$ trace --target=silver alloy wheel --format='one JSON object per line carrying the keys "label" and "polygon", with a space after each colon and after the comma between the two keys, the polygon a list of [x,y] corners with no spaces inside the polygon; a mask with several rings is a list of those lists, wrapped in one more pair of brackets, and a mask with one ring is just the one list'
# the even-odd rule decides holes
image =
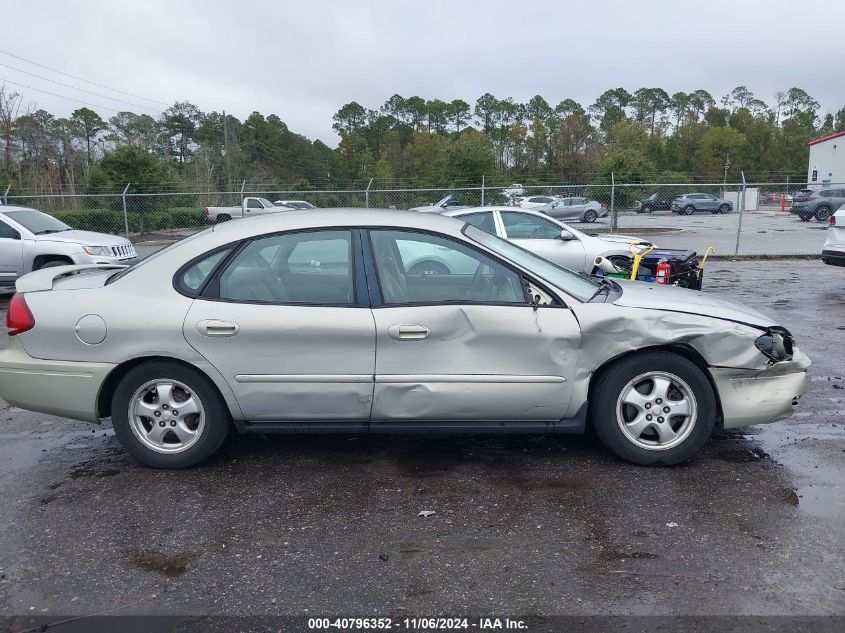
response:
{"label": "silver alloy wheel", "polygon": [[583,217],[583,222],[588,223],[594,223],[598,217],[597,212],[591,209],[586,211]]}
{"label": "silver alloy wheel", "polygon": [[169,454],[182,452],[195,444],[201,436],[205,425],[205,415],[203,406],[198,396],[185,384],[176,380],[162,378],[149,381],[136,390],[129,402],[128,417],[132,431],[144,446],[158,453]]}
{"label": "silver alloy wheel", "polygon": [[687,438],[694,428],[697,417],[697,405],[694,393],[688,384],[676,375],[660,371],[654,371],[641,374],[630,381],[623,387],[617,401],[617,422],[625,437],[638,447],[649,450],[666,450],[677,446]]}

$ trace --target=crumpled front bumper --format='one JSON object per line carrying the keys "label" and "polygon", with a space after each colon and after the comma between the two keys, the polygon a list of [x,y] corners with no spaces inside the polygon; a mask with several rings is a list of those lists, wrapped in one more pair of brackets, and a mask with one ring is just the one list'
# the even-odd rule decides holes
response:
{"label": "crumpled front bumper", "polygon": [[97,405],[100,388],[108,375],[116,365],[103,363],[46,360],[30,357],[15,337],[10,337],[7,349],[0,352],[0,396],[10,404],[24,409],[92,422],[98,422]]}
{"label": "crumpled front bumper", "polygon": [[799,397],[809,389],[810,381],[810,359],[796,348],[793,360],[775,364],[763,370],[711,367],[710,371],[720,398],[724,428],[735,428],[749,425],[773,422],[790,417],[796,410]]}

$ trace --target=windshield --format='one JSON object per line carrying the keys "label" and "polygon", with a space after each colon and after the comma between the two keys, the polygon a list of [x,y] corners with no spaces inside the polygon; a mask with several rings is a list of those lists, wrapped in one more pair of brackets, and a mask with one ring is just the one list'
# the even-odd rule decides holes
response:
{"label": "windshield", "polygon": [[5,215],[36,235],[46,234],[72,230],[69,226],[53,217],[44,213],[34,210],[21,210],[19,211],[11,211],[5,212]]}
{"label": "windshield", "polygon": [[213,226],[184,238],[142,259],[140,259],[128,267],[119,271],[108,278],[106,285],[114,282],[131,272],[135,270],[180,246],[199,237],[203,236],[208,232],[212,232],[215,227]]}
{"label": "windshield", "polygon": [[536,274],[546,281],[560,288],[581,301],[588,301],[593,295],[600,284],[592,280],[585,273],[577,273],[552,263],[510,242],[488,233],[472,225],[466,225],[463,232],[469,238],[509,260]]}

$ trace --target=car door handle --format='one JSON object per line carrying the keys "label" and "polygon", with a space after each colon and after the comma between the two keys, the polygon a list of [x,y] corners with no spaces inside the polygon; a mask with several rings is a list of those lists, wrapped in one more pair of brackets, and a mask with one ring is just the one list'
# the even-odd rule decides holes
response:
{"label": "car door handle", "polygon": [[426,327],[419,325],[400,325],[396,324],[388,327],[388,335],[392,338],[398,340],[422,340],[426,338],[430,335],[430,330]]}
{"label": "car door handle", "polygon": [[209,336],[223,337],[236,335],[239,331],[239,326],[232,322],[214,319],[206,319],[198,322],[196,326],[197,331],[202,335]]}

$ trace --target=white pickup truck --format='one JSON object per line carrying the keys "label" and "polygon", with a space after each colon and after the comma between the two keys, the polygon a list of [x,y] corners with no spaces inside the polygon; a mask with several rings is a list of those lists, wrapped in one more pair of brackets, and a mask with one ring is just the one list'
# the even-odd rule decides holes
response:
{"label": "white pickup truck", "polygon": [[227,221],[232,219],[285,211],[290,211],[292,208],[285,206],[277,206],[266,198],[258,197],[245,197],[242,202],[242,206],[226,207],[205,207],[206,222],[212,224]]}

